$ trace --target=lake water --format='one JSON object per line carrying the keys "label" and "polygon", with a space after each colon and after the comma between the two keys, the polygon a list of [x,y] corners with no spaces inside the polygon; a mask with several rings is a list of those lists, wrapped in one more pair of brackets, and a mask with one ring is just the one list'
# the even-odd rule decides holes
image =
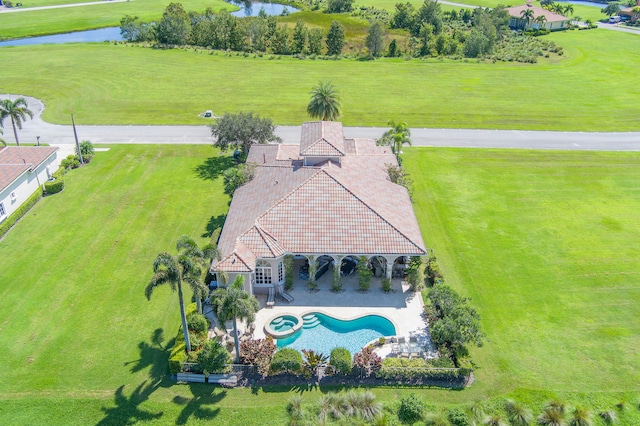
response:
{"label": "lake water", "polygon": [[239,17],[259,16],[258,15],[263,8],[267,16],[277,16],[281,15],[285,9],[290,13],[296,12],[299,10],[292,6],[285,5],[274,3],[250,2],[244,2],[228,1],[237,6],[241,7],[241,9],[230,14]]}
{"label": "lake water", "polygon": [[18,39],[0,42],[0,46],[15,46],[41,44],[54,44],[77,43],[93,42],[116,41],[122,40],[119,27],[110,27],[100,29],[67,33],[45,36]]}
{"label": "lake water", "polygon": [[[56,44],[118,41],[122,40],[119,27],[108,27],[100,29],[74,32],[52,35],[18,39],[0,42],[0,47],[7,46],[16,46],[42,44]],[[265,13],[269,16],[280,16],[286,8],[291,13],[298,11],[295,7],[273,3],[251,2],[247,3],[239,2],[231,2],[242,8],[231,14],[238,17],[258,16],[260,10],[264,8]]]}
{"label": "lake water", "polygon": [[606,4],[601,3],[593,2],[578,0],[568,0],[570,1],[564,0],[557,0],[558,3],[569,3],[575,5],[579,5],[595,7],[602,8],[606,7]]}

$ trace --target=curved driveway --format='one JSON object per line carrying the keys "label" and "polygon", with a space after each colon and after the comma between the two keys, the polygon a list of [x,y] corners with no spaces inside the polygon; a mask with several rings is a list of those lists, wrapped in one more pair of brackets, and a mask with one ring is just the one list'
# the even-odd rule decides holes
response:
{"label": "curved driveway", "polygon": [[[414,146],[460,147],[471,148],[508,148],[531,149],[573,150],[626,151],[640,151],[640,132],[571,132],[504,130],[438,129],[411,128],[411,139]],[[88,140],[98,144],[211,144],[212,140],[208,126],[197,126],[90,125],[76,125],[79,140]],[[58,125],[45,122],[40,118],[44,106],[42,102],[34,98],[27,97],[29,107],[34,113],[34,119],[26,121],[19,135],[21,142],[36,142],[36,136],[40,136],[41,143],[56,144],[74,144],[72,125]],[[358,138],[378,138],[388,128],[380,127],[344,127],[345,137]],[[300,136],[300,126],[278,126],[275,132],[287,143],[298,143]],[[4,138],[7,142],[15,142],[9,121],[5,121]],[[15,98],[19,95],[4,95],[0,94],[0,98]]]}

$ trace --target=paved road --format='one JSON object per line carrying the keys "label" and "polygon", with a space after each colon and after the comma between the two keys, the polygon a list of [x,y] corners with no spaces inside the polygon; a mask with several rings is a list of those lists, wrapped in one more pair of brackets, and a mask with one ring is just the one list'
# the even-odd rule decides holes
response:
{"label": "paved road", "polygon": [[94,5],[105,4],[131,1],[129,0],[106,0],[102,1],[90,2],[83,3],[63,4],[47,6],[31,7],[16,7],[10,8],[0,7],[0,13],[15,13],[42,10],[64,8],[77,7]]}
{"label": "paved road", "polygon": [[[412,128],[411,138],[414,146],[464,147],[475,148],[506,148],[572,150],[630,151],[640,151],[640,132],[629,132],[623,133],[531,131],[509,130],[438,129]],[[95,126],[77,125],[78,136],[80,140],[89,140],[93,143],[130,144],[211,144],[212,140],[208,126]],[[52,144],[71,144],[75,142],[71,125],[57,125],[44,122],[40,116],[45,106],[38,99],[28,98],[29,108],[35,113],[33,120],[28,120],[18,134],[22,142],[36,142],[36,136],[41,136],[40,142]],[[378,138],[388,128],[374,127],[344,127],[345,137]],[[300,136],[300,126],[278,126],[276,132],[287,143],[298,143]],[[4,139],[9,142],[14,141],[10,123],[6,121],[5,126]],[[0,95],[0,99],[8,97],[14,99],[17,95]]]}

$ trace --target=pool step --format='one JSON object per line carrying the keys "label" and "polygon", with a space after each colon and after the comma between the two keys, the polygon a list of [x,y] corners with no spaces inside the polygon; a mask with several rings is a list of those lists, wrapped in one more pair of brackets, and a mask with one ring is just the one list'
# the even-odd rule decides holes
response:
{"label": "pool step", "polygon": [[303,325],[303,329],[307,329],[314,328],[320,324],[320,320],[316,318],[315,319],[311,321],[307,321],[305,320]]}
{"label": "pool step", "polygon": [[313,320],[317,319],[316,315],[314,314],[307,314],[302,316],[303,320]]}
{"label": "pool step", "polygon": [[271,324],[275,326],[281,325],[284,320],[284,319],[282,316],[271,321]]}

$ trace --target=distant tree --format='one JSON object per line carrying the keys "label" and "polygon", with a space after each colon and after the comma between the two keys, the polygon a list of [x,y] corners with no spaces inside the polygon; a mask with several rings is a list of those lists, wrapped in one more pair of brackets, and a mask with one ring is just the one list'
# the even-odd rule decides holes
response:
{"label": "distant tree", "polygon": [[608,5],[602,9],[602,13],[608,16],[616,15],[621,11],[621,7],[620,3],[616,2],[611,2],[613,3],[608,3]]}
{"label": "distant tree", "polygon": [[365,40],[365,45],[373,57],[377,57],[381,56],[384,48],[384,37],[385,29],[384,24],[378,21],[374,21],[369,27],[367,36]]}
{"label": "distant tree", "polygon": [[326,38],[327,54],[330,55],[340,55],[344,46],[345,40],[345,29],[343,25],[338,21],[334,20],[331,24]]}
{"label": "distant tree", "polygon": [[388,49],[387,56],[390,57],[395,57],[400,56],[401,53],[398,48],[396,39],[394,37],[390,43]]}
{"label": "distant tree", "polygon": [[271,39],[271,50],[276,54],[285,55],[290,52],[289,32],[286,26],[278,26],[275,31]]}
{"label": "distant tree", "polygon": [[423,4],[417,13],[416,24],[414,27],[414,35],[419,35],[415,32],[418,31],[421,24],[427,24],[433,26],[433,34],[439,34],[442,29],[442,12],[440,3],[435,0],[424,0]]}
{"label": "distant tree", "polygon": [[244,279],[243,275],[238,275],[230,286],[224,288],[220,288],[213,292],[212,301],[218,319],[223,322],[229,320],[233,320],[233,332],[236,355],[235,363],[240,363],[240,349],[237,328],[237,319],[246,319],[248,324],[254,321],[255,314],[260,308],[260,304],[254,296],[249,294],[243,289]]}
{"label": "distant tree", "polygon": [[236,189],[252,180],[255,175],[256,164],[252,163],[244,163],[226,170],[223,174],[224,192],[232,197]]}
{"label": "distant tree", "polygon": [[335,13],[352,12],[354,0],[327,0],[327,7],[326,11],[329,13]]}
{"label": "distant tree", "polygon": [[298,53],[304,53],[307,40],[307,30],[305,24],[303,20],[298,20],[294,29],[292,39],[291,48],[291,52],[295,54]]}
{"label": "distant tree", "polygon": [[313,28],[308,33],[308,53],[311,54],[317,55],[321,54],[322,48],[322,41],[324,37],[322,30],[318,28]]}
{"label": "distant tree", "polygon": [[124,40],[130,42],[140,42],[152,40],[153,36],[152,27],[145,23],[141,22],[137,16],[133,17],[129,15],[125,15],[120,21],[120,32]]}
{"label": "distant tree", "polygon": [[191,31],[191,21],[188,14],[180,3],[170,3],[166,8],[160,21],[155,28],[156,38],[159,43],[175,45],[183,45],[188,43],[188,37]]}
{"label": "distant tree", "polygon": [[415,9],[411,3],[407,2],[405,3],[396,3],[395,6],[395,13],[394,13],[390,24],[391,28],[398,28],[410,30],[414,27],[415,23]]}
{"label": "distant tree", "polygon": [[265,144],[271,142],[277,142],[281,139],[275,135],[275,128],[271,119],[261,118],[252,112],[240,112],[235,114],[231,113],[227,113],[222,117],[218,119],[210,126],[212,135],[215,140],[214,145],[224,151],[231,147],[236,147],[240,149],[242,153],[242,159],[245,159],[250,149],[253,144]]}
{"label": "distant tree", "polygon": [[307,108],[307,112],[312,118],[321,120],[322,121],[336,121],[340,115],[340,107],[341,109],[340,97],[337,91],[330,81],[326,81],[318,83],[318,86],[314,87],[311,93],[312,96]]}
{"label": "distant tree", "polygon": [[12,124],[15,139],[18,146],[20,146],[19,137],[18,139],[17,129],[22,129],[22,125],[27,116],[33,119],[33,114],[31,110],[29,110],[26,99],[22,96],[14,101],[7,99],[0,100],[0,125],[4,125],[4,120],[9,117]]}

